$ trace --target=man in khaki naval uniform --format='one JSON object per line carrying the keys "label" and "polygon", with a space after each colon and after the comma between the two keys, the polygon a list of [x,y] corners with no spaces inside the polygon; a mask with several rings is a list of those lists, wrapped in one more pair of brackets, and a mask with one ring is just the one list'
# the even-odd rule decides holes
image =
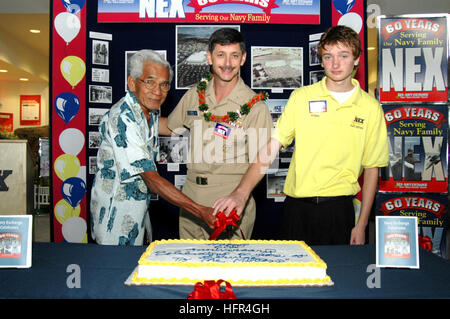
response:
{"label": "man in khaki naval uniform", "polygon": [[[268,109],[264,102],[251,103],[251,108],[248,114],[240,114],[238,120],[220,122],[205,119],[204,112],[199,109],[199,94],[196,87],[192,87],[182,98],[173,112],[169,115],[167,123],[168,128],[176,133],[183,127],[190,130],[190,158],[187,165],[188,170],[186,182],[183,188],[183,193],[199,204],[211,206],[217,198],[229,194],[239,183],[249,164],[256,157],[258,150],[269,140],[273,123]],[[235,112],[240,109],[242,105],[252,100],[256,93],[247,86],[239,75],[240,67],[244,64],[246,57],[244,38],[239,31],[229,28],[223,28],[214,32],[209,41],[207,56],[213,74],[205,89],[204,100],[211,115],[220,117],[230,112]],[[212,231],[204,222],[181,209],[179,226],[180,238],[185,239],[208,239]],[[246,239],[250,239],[256,215],[256,207],[254,199],[250,196],[238,223]],[[236,239],[242,238],[241,232],[234,228],[231,238]]]}

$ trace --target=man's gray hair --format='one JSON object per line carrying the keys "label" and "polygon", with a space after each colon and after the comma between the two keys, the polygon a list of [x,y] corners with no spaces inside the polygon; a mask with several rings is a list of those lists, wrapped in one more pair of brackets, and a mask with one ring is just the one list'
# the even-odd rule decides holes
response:
{"label": "man's gray hair", "polygon": [[129,61],[129,73],[132,78],[136,81],[142,75],[143,71],[144,63],[147,62],[151,62],[162,65],[162,66],[166,67],[169,72],[169,82],[171,82],[173,78],[173,72],[171,67],[169,63],[160,56],[156,51],[144,49],[136,52],[137,53],[133,54]]}

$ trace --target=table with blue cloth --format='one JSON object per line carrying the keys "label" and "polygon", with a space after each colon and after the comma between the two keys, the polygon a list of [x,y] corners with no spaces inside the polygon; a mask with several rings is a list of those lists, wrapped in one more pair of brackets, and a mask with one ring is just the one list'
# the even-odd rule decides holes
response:
{"label": "table with blue cloth", "polygon": [[[23,269],[4,268],[0,269],[0,298],[81,299],[93,298],[97,299],[187,299],[188,294],[193,291],[193,286],[161,285],[139,286],[129,286],[124,283],[137,266],[138,260],[147,247],[143,246],[102,246],[94,244],[40,243],[34,242],[32,249],[32,267]],[[327,272],[334,283],[334,286],[316,287],[232,287],[237,299],[295,299],[299,298],[320,299],[366,299],[431,298],[435,299],[450,298],[450,262],[430,252],[420,249],[420,269],[380,268],[378,280],[373,281],[375,258],[375,245],[363,245],[361,246],[312,246],[313,250],[328,264]],[[72,279],[76,271],[80,275],[77,281]]]}

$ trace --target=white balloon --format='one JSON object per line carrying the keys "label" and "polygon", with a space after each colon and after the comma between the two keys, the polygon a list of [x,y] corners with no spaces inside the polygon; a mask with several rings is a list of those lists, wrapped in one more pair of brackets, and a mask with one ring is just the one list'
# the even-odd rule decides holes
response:
{"label": "white balloon", "polygon": [[87,230],[87,226],[86,222],[83,218],[79,217],[71,217],[64,221],[63,225],[62,226],[62,233],[64,238],[67,242],[76,243],[81,243],[85,237],[86,235]]}
{"label": "white balloon", "polygon": [[361,30],[363,25],[363,21],[361,17],[361,16],[356,13],[352,12],[344,14],[340,19],[339,18],[338,25],[343,25],[352,28],[358,35]]}
{"label": "white balloon", "polygon": [[77,36],[79,32],[81,27],[81,23],[78,17],[74,14],[67,12],[62,12],[55,17],[54,21],[54,25],[57,32],[65,41],[67,44],[73,40]]}
{"label": "white balloon", "polygon": [[85,138],[83,134],[80,130],[73,128],[68,128],[61,133],[59,137],[59,144],[64,153],[73,155],[77,156],[83,148],[85,143]]}

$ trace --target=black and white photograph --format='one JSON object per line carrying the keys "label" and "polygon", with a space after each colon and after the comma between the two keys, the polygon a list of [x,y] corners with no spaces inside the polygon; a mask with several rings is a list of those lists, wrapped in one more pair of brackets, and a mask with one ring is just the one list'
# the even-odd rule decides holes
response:
{"label": "black and white photograph", "polygon": [[310,84],[313,84],[319,82],[325,75],[325,71],[323,70],[319,70],[317,71],[311,71],[310,74]]}
{"label": "black and white photograph", "polygon": [[109,42],[107,41],[96,40],[92,40],[92,64],[101,65],[109,65]]}
{"label": "black and white photograph", "polygon": [[[197,25],[179,26],[176,26],[176,68],[175,72],[176,84],[176,89],[188,89],[199,82],[204,74],[209,73],[209,66],[206,57],[208,42],[209,38],[214,31],[226,26],[222,25],[216,25],[212,26],[206,25]],[[236,25],[227,25],[226,27],[234,28],[240,31],[240,26]]]}
{"label": "black and white photograph", "polygon": [[97,163],[97,157],[95,156],[89,156],[89,174],[96,174],[97,170],[98,170]]}
{"label": "black and white photograph", "polygon": [[163,164],[170,164],[172,163],[183,164],[187,163],[188,157],[189,141],[189,137],[176,137],[159,137],[160,147],[160,158],[158,163]]}
{"label": "black and white photograph", "polygon": [[91,78],[92,82],[100,82],[109,83],[109,70],[107,69],[92,68],[92,73]]}
{"label": "black and white photograph", "polygon": [[318,45],[319,41],[314,41],[309,43],[309,62],[310,66],[319,65],[321,64],[318,53]]}
{"label": "black and white photograph", "polygon": [[88,124],[92,126],[96,126],[100,125],[103,115],[110,109],[104,108],[89,108],[89,111]]}
{"label": "black and white photograph", "polygon": [[[132,55],[138,51],[139,50],[129,50],[125,51],[125,64],[124,62],[125,68],[125,73],[124,71],[125,77],[124,82],[125,88],[125,92],[126,92],[128,88],[127,84],[127,80],[130,73],[130,69],[129,62],[128,62]],[[167,51],[165,50],[155,50],[151,49],[160,55],[164,60],[167,60]]]}
{"label": "black and white photograph", "polygon": [[251,50],[252,76],[252,89],[294,89],[303,86],[303,48],[299,47],[252,47]]}
{"label": "black and white photograph", "polygon": [[88,138],[89,148],[92,149],[98,149],[100,145],[101,137],[100,132],[93,131],[89,131],[89,140]]}
{"label": "black and white photograph", "polygon": [[91,85],[89,85],[89,102],[92,103],[112,103],[112,86]]}

